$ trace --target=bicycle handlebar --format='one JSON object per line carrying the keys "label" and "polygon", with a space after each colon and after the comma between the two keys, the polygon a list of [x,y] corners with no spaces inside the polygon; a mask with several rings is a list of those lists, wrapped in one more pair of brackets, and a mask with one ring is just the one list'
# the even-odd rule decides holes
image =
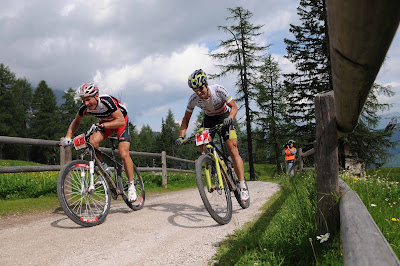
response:
{"label": "bicycle handlebar", "polygon": [[[216,133],[221,131],[221,130],[224,126],[223,122],[222,124],[218,124],[213,127],[208,129],[210,134],[216,132]],[[183,140],[183,145],[189,144],[195,141],[196,137],[196,134],[195,134],[188,138],[184,139]],[[196,132],[198,133],[202,132],[204,129],[205,128],[201,128]]]}

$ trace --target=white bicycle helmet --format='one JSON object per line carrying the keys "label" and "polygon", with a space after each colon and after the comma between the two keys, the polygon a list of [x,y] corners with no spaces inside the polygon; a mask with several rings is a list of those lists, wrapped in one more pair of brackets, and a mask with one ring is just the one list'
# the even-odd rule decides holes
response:
{"label": "white bicycle helmet", "polygon": [[84,83],[84,84],[80,86],[77,92],[77,95],[80,97],[94,96],[95,94],[99,92],[99,90],[97,86],[93,83]]}
{"label": "white bicycle helmet", "polygon": [[193,89],[201,88],[202,86],[207,84],[207,80],[206,73],[201,69],[197,69],[199,70],[196,70],[189,76],[188,81],[188,86]]}

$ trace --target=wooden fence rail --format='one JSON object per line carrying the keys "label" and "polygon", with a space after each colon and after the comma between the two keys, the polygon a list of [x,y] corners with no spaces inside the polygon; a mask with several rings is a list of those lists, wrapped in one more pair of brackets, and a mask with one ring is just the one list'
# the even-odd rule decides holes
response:
{"label": "wooden fence rail", "polygon": [[400,265],[400,262],[387,241],[379,229],[363,203],[359,197],[342,179],[339,180],[340,194],[341,195],[339,204],[340,212],[340,219],[343,249],[343,257],[345,265]]}
{"label": "wooden fence rail", "polygon": [[[0,167],[0,173],[8,173],[31,172],[58,171],[60,171],[65,164],[71,160],[71,148],[69,147],[65,148],[58,145],[60,141],[36,139],[13,137],[4,136],[0,136],[0,144],[15,144],[26,145],[49,146],[60,148],[60,165],[53,165],[31,166],[6,166]],[[194,164],[196,161],[166,155],[166,152],[156,153],[140,152],[130,151],[130,156],[149,157],[156,157],[161,158],[162,167],[137,167],[140,172],[162,172],[162,183],[164,188],[167,188],[167,172],[196,173],[192,170],[177,169],[173,168],[167,168],[167,159],[177,161]],[[112,149],[108,148],[101,147],[100,150],[104,152],[111,153]]]}

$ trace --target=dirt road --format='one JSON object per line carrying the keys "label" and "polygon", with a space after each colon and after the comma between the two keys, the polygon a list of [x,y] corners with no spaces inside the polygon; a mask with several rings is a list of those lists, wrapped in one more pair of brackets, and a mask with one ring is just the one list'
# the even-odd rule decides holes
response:
{"label": "dirt road", "polygon": [[268,199],[272,195],[280,189],[278,184],[254,181],[249,183],[249,189],[251,197],[251,207],[243,211],[233,196],[233,217],[229,224],[222,226],[218,225],[209,215],[203,205],[197,189],[192,189],[147,197],[145,206],[142,210],[134,212],[127,208],[123,201],[114,201],[106,221],[101,225],[89,228],[82,228],[68,219],[60,209],[53,212],[17,217],[0,218],[0,265],[93,265],[207,265],[215,252],[217,243],[224,239],[227,234],[233,233],[235,229],[241,228],[245,223],[255,218],[260,212],[260,208]]}

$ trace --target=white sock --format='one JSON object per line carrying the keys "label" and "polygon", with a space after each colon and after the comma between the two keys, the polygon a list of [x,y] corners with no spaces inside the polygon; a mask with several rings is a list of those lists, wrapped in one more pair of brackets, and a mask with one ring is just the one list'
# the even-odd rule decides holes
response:
{"label": "white sock", "polygon": [[132,182],[129,182],[129,186],[133,186],[134,184],[133,180]]}
{"label": "white sock", "polygon": [[239,187],[242,188],[240,189],[246,188],[245,183],[245,181],[240,181]]}

